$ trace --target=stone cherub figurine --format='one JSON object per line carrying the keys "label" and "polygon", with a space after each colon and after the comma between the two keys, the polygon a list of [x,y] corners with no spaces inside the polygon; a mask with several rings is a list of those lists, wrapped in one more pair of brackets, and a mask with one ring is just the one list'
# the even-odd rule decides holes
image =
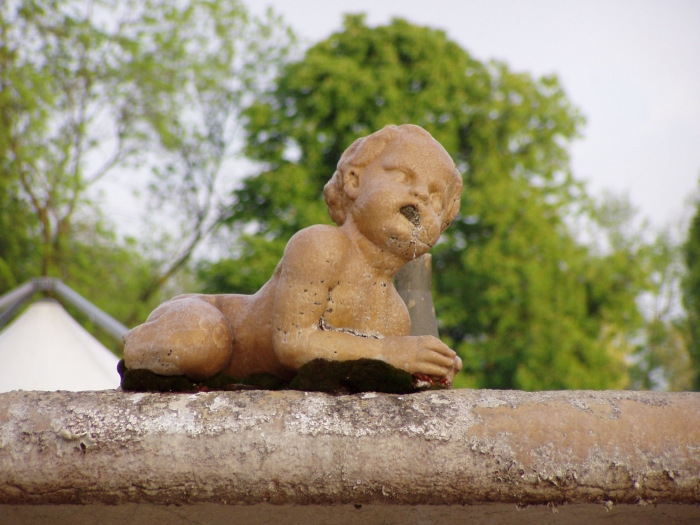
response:
{"label": "stone cherub figurine", "polygon": [[403,265],[428,251],[455,217],[459,209],[462,179],[448,153],[429,133],[415,125],[390,126],[356,141],[344,152],[333,176],[323,190],[331,218],[339,226],[315,225],[293,235],[271,279],[255,295],[182,295],[166,302],[153,311],[145,323],[125,334],[124,361],[128,369],[146,369],[165,376],[183,375],[192,380],[201,380],[222,372],[237,379],[263,372],[289,381],[304,364],[316,359],[344,361],[366,358],[383,361],[399,369],[450,383],[463,364],[455,352],[433,336],[411,336],[408,310],[392,284],[392,279]]}

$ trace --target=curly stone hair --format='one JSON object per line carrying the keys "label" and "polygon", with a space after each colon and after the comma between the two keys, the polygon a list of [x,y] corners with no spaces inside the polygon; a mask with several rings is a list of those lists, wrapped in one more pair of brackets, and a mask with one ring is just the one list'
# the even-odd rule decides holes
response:
{"label": "curly stone hair", "polygon": [[[332,177],[324,187],[324,196],[331,219],[340,227],[345,222],[347,198],[343,188],[345,174],[354,168],[362,168],[373,162],[384,150],[389,143],[404,134],[423,134],[434,140],[430,134],[419,126],[408,124],[399,126],[389,125],[380,130],[365,137],[357,139],[342,155],[338,163],[337,168]],[[462,185],[462,177],[455,166],[453,182],[447,185],[447,193],[446,204],[442,219],[441,231],[445,230],[457,215],[459,209]]]}

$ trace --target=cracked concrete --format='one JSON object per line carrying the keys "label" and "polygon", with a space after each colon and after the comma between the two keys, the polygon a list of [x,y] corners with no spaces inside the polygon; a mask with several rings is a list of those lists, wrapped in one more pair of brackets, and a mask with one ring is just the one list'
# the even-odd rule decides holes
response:
{"label": "cracked concrete", "polygon": [[184,519],[192,509],[209,509],[214,515],[244,518],[253,523],[263,523],[281,507],[305,522],[310,508],[325,516],[332,507],[341,522],[387,523],[424,522],[457,523],[490,515],[491,523],[508,522],[557,523],[595,523],[598,516],[607,523],[655,523],[700,523],[700,394],[693,393],[472,391],[457,390],[405,395],[365,394],[335,397],[317,393],[252,391],[187,394],[133,394],[118,392],[13,392],[0,395],[0,523],[50,523],[70,515],[73,524],[99,511],[108,522],[130,508],[145,523],[187,523],[173,519],[173,504]]}

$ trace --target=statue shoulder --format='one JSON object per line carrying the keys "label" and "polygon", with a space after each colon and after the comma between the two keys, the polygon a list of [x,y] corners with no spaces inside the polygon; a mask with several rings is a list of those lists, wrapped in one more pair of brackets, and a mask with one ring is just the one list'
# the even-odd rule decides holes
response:
{"label": "statue shoulder", "polygon": [[347,252],[351,247],[351,242],[347,236],[337,227],[328,225],[315,225],[299,231],[291,238],[285,250],[285,258],[296,254],[313,259],[318,258],[330,262],[341,261]]}

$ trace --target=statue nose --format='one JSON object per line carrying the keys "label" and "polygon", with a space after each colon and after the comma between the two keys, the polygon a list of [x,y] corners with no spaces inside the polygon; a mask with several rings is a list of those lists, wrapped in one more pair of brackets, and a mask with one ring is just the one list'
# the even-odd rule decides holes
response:
{"label": "statue nose", "polygon": [[427,190],[427,188],[420,186],[415,186],[413,189],[413,195],[422,201],[422,202],[427,203],[429,198],[429,194]]}

